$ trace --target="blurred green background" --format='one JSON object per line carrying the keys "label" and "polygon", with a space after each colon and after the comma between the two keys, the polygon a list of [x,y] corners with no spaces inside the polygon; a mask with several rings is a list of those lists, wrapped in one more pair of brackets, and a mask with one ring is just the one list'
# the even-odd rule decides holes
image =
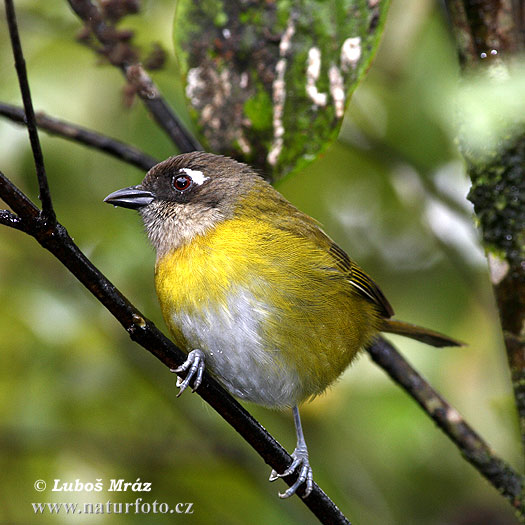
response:
{"label": "blurred green background", "polygon": [[[160,363],[132,341],[105,309],[51,256],[30,237],[1,226],[0,235],[0,523],[196,523],[268,524],[317,523],[298,498],[282,502],[277,496],[284,483],[268,484],[269,469],[220,417],[197,397],[187,394],[176,400],[175,378]],[[302,173],[283,181],[278,188],[296,205],[319,220],[334,239],[376,279],[401,318],[440,330],[469,343],[467,348],[436,350],[408,340],[392,338],[404,355],[450,401],[505,460],[520,468],[519,439],[505,355],[484,257],[478,243],[470,204],[465,199],[469,186],[455,142],[460,84],[455,52],[441,6],[429,0],[393,0],[383,41],[368,76],[355,92],[338,142]],[[390,379],[363,355],[331,390],[301,410],[315,479],[355,524],[514,524],[512,508],[463,460],[455,447]],[[124,107],[121,75],[73,40],[81,25],[63,0],[16,1],[35,108],[125,140],[162,159],[176,152],[139,103]],[[46,164],[58,217],[81,248],[112,282],[165,332],[153,288],[154,255],[144,235],[138,214],[104,205],[101,200],[112,190],[140,182],[144,173],[98,152],[41,134]],[[171,43],[173,0],[142,1],[142,14],[124,20],[124,26],[138,29],[137,41],[147,47],[159,40],[168,51],[168,66],[153,75],[169,101],[183,113]],[[136,497],[171,504],[193,502],[193,515],[34,515],[30,502],[134,502]],[[25,130],[0,119],[1,170],[36,201],[38,191]],[[121,479],[153,483],[150,493],[60,493],[49,490],[54,480],[91,482]],[[0,16],[0,100],[19,104],[18,86],[3,12]],[[290,452],[296,443],[291,415],[251,406],[247,407]],[[48,483],[48,490],[38,493],[32,485],[40,478]]]}

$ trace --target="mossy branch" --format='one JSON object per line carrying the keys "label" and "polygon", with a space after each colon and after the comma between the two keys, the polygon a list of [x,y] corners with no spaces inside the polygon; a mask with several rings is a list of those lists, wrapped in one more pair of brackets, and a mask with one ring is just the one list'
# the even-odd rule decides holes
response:
{"label": "mossy branch", "polygon": [[[478,219],[489,264],[491,278],[498,307],[521,429],[522,443],[525,448],[525,125],[511,121],[506,124],[506,136],[497,142],[486,144],[486,150],[481,158],[469,149],[464,137],[460,137],[460,146],[465,159],[472,186],[469,196]],[[448,0],[447,4],[457,43],[459,58],[465,74],[483,71],[505,82],[512,78],[514,61],[525,48],[524,19],[522,15],[523,3],[506,0],[497,3],[486,0]]]}

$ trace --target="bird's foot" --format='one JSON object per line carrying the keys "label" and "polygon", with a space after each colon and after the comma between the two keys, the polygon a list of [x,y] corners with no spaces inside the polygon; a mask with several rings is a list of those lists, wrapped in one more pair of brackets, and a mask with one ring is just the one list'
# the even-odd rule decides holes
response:
{"label": "bird's foot", "polygon": [[177,379],[176,386],[180,388],[180,390],[177,395],[178,398],[188,386],[193,379],[193,384],[192,391],[195,392],[202,382],[203,375],[205,368],[205,361],[204,354],[200,349],[195,349],[190,352],[185,362],[179,367],[174,369],[170,369],[171,372],[176,373],[187,372],[187,373],[184,379],[179,376]]}
{"label": "bird's foot", "polygon": [[281,474],[273,470],[270,476],[269,481],[273,482],[279,478],[285,477],[293,473],[297,473],[298,477],[294,484],[283,493],[279,493],[279,497],[284,499],[294,495],[299,487],[303,484],[305,484],[305,489],[302,497],[305,498],[312,492],[313,486],[313,474],[312,469],[309,463],[307,448],[297,447],[291,455],[293,461],[289,467]]}

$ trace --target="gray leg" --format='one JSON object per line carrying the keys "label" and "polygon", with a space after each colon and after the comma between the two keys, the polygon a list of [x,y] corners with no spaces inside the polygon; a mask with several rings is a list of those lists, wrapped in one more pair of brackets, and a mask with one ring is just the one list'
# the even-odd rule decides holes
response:
{"label": "gray leg", "polygon": [[269,479],[273,481],[281,477],[285,477],[295,472],[298,472],[298,479],[294,484],[283,493],[279,493],[279,497],[283,498],[287,498],[295,494],[300,485],[307,483],[303,497],[307,497],[311,492],[313,488],[313,474],[309,462],[307,448],[302,428],[298,406],[294,406],[293,409],[294,420],[297,438],[297,445],[294,451],[291,455],[293,461],[286,471],[280,474],[273,470]]}
{"label": "gray leg", "polygon": [[178,376],[176,385],[180,390],[176,397],[181,395],[188,385],[194,378],[192,391],[195,391],[201,384],[205,366],[204,354],[200,349],[195,349],[190,352],[185,362],[179,367],[175,369],[170,369],[171,372],[176,373],[183,372],[189,370],[186,376],[183,380]]}

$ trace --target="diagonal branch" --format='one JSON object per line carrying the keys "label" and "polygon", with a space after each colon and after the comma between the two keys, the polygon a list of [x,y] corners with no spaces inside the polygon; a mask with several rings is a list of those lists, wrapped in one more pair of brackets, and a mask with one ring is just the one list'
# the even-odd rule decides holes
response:
{"label": "diagonal branch", "polygon": [[107,23],[101,11],[89,0],[67,0],[73,10],[96,37],[103,46],[102,52],[112,64],[120,68],[128,81],[134,88],[156,122],[168,135],[181,152],[188,152],[203,149],[198,140],[189,133],[162,96],[160,91],[151,78],[137,60],[136,56],[125,40],[130,37],[128,33],[121,34],[114,26]]}
{"label": "diagonal branch", "polygon": [[43,207],[42,212],[48,222],[53,223],[56,221],[55,213],[53,207],[46,174],[45,169],[43,156],[39,139],[28,80],[26,66],[19,36],[14,6],[12,0],[5,0],[5,5],[6,15],[15,64],[25,111],[28,132],[34,159],[39,186],[40,193],[39,194]]}
{"label": "diagonal branch", "polygon": [[[24,231],[33,237],[47,250],[60,260],[79,281],[102,303],[127,331],[132,339],[141,345],[171,369],[179,366],[186,360],[186,354],[176,346],[165,336],[103,275],[79,249],[61,224],[57,222],[53,227],[42,228],[38,210],[20,190],[0,172],[0,197],[4,200],[18,213],[25,224]],[[253,447],[268,465],[279,472],[283,472],[293,460],[283,447],[229,394],[211,377],[205,373],[204,381],[196,392],[208,403]],[[302,500],[322,523],[345,524],[350,523],[328,496],[314,482],[314,488],[310,496]],[[295,474],[283,479],[290,487],[297,477]]]}
{"label": "diagonal branch", "polygon": [[492,450],[485,442],[464,420],[457,410],[453,407],[427,383],[421,375],[406,361],[388,341],[380,337],[366,349],[373,361],[386,371],[388,375],[408,393],[443,431],[459,449],[462,455],[518,510],[522,517],[525,512],[525,503],[523,499],[523,492],[525,488],[525,478],[519,474],[506,463],[494,454]]}
{"label": "diagonal branch", "polygon": [[[118,140],[90,130],[80,126],[38,112],[36,115],[36,121],[39,128],[53,135],[56,135],[97,149],[137,167],[142,170],[147,171],[159,161],[136,148]],[[25,126],[25,113],[21,108],[8,104],[0,102],[0,115],[6,117],[12,121]]]}

